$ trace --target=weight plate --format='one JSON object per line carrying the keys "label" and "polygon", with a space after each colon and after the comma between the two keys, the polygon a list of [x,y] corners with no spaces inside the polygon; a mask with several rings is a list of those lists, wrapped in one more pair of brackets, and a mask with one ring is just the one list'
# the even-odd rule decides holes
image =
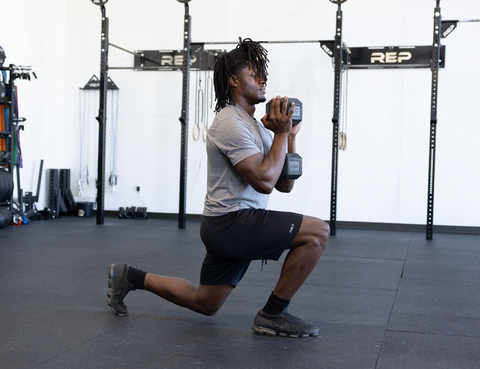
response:
{"label": "weight plate", "polygon": [[0,100],[4,100],[6,95],[6,87],[3,82],[0,81]]}
{"label": "weight plate", "polygon": [[330,2],[337,4],[341,4],[347,1],[348,0],[330,0]]}

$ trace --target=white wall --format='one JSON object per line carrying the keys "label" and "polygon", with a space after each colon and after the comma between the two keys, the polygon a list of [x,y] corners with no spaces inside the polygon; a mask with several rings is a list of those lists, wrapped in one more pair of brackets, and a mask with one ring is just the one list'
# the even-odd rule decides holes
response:
{"label": "white wall", "polygon": [[[66,2],[62,0],[48,0],[40,2],[23,0],[2,3],[2,20],[0,24],[0,44],[4,49],[7,57],[4,65],[12,64],[32,66],[38,78],[31,81],[16,80],[19,96],[19,116],[27,118],[24,124],[25,129],[20,135],[24,163],[24,167],[21,171],[21,187],[26,191],[36,191],[38,174],[40,165],[40,159],[45,159],[45,167],[58,168],[68,164],[65,161],[65,142],[63,138],[66,130],[65,119],[65,107],[66,55],[65,50],[67,21],[66,14]],[[44,177],[41,198],[39,204],[43,210],[46,194]],[[18,191],[15,187],[15,196]]]}
{"label": "white wall", "polygon": [[[21,138],[25,167],[22,171],[22,187],[26,190],[35,190],[40,158],[45,160],[45,168],[72,168],[72,191],[76,196],[80,160],[79,117],[80,97],[88,102],[91,142],[88,150],[90,183],[84,190],[84,200],[95,199],[96,154],[98,102],[95,93],[84,95],[79,91],[94,74],[99,75],[100,53],[100,9],[89,1],[51,0],[47,1],[18,0],[1,5],[5,14],[14,13],[15,18],[4,17],[0,25],[0,43],[7,52],[7,63],[32,65],[40,79],[28,82],[18,80],[21,115],[28,118]],[[348,148],[339,154],[339,170],[337,220],[424,224],[426,220],[431,76],[429,69],[413,70],[350,70],[348,76]],[[149,212],[178,213],[180,149],[181,72],[141,72],[110,70],[109,75],[120,88],[118,153],[118,185],[114,194],[106,187],[105,210],[117,210],[121,206],[146,206]],[[480,23],[460,23],[455,31],[441,42],[447,46],[446,68],[440,70],[434,224],[442,225],[480,226],[480,148],[476,141],[480,130],[480,119],[476,113],[479,95]],[[305,105],[304,124],[298,138],[298,149],[304,160],[304,173],[291,194],[272,194],[269,208],[293,211],[328,219],[330,206],[331,149],[333,98],[333,70],[330,58],[315,44],[268,44],[270,63],[268,89],[269,98],[278,94],[299,97]],[[189,7],[192,20],[192,41],[236,41],[239,36],[262,40],[331,40],[334,34],[336,5],[326,0],[271,1],[233,0],[192,0]],[[344,39],[348,46],[379,46],[428,45],[432,43],[434,0],[354,0],[343,3]],[[137,0],[111,0],[106,4],[110,25],[110,42],[130,50],[145,49],[156,50],[180,49],[183,45],[183,4],[173,0]],[[206,155],[203,141],[195,142],[190,134],[189,144],[187,195],[187,213],[201,214],[206,188]],[[476,0],[443,0],[442,19],[480,19],[480,3]],[[133,66],[133,56],[110,47],[109,66]],[[106,178],[110,172],[111,104],[108,100]],[[190,132],[193,128],[195,71],[191,74]],[[42,209],[47,202],[45,180],[39,205]],[[258,106],[256,118],[263,116],[264,106]],[[210,47],[231,49],[232,45]],[[141,185],[140,195],[134,190]]]}

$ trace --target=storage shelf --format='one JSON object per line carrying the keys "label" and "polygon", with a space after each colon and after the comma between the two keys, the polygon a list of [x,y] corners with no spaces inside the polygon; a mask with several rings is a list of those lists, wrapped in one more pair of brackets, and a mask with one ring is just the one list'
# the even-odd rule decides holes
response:
{"label": "storage shelf", "polygon": [[[2,150],[2,158],[0,161],[0,166],[13,176],[14,165],[13,164],[13,152],[14,146],[12,138],[13,136],[13,131],[16,129],[17,125],[12,107],[15,105],[12,101],[12,96],[15,96],[15,88],[12,77],[13,68],[0,67],[0,71],[5,71],[9,74],[8,83],[5,83],[5,87],[10,91],[10,96],[7,96],[9,100],[0,100],[0,111],[6,110],[9,108],[8,112],[5,111],[5,122],[10,122],[8,126],[0,128],[0,140],[6,141],[7,145],[6,150]],[[6,206],[12,212],[13,195],[8,199],[1,202],[0,206]]]}

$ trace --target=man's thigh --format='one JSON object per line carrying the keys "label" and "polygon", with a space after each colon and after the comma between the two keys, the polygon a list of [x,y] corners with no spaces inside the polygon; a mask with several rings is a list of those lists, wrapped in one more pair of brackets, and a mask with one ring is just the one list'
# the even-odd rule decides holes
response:
{"label": "man's thigh", "polygon": [[293,248],[304,245],[319,237],[328,238],[330,231],[329,225],[321,219],[314,217],[304,215],[300,228],[296,236],[288,248]]}
{"label": "man's thigh", "polygon": [[203,217],[201,227],[201,237],[209,253],[221,258],[233,260],[278,260],[280,256],[296,236],[302,223],[303,215],[295,213],[272,211],[261,209],[248,209],[229,214],[225,216],[215,218]]}

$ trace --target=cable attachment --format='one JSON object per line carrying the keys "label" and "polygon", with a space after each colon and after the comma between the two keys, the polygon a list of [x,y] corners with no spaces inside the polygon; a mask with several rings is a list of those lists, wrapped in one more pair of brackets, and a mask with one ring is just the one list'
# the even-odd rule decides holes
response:
{"label": "cable attachment", "polygon": [[116,192],[116,189],[118,176],[116,172],[111,172],[109,179],[109,184],[111,187],[111,192],[112,194]]}
{"label": "cable attachment", "polygon": [[346,133],[342,132],[339,133],[340,139],[339,149],[345,151],[347,147],[347,137]]}
{"label": "cable attachment", "polygon": [[342,82],[342,111],[340,116],[340,120],[339,129],[340,130],[339,135],[340,142],[339,143],[339,150],[345,151],[347,147],[347,140],[348,118],[347,114],[348,110],[348,79],[349,69],[345,69],[342,73],[344,73],[345,77]]}

